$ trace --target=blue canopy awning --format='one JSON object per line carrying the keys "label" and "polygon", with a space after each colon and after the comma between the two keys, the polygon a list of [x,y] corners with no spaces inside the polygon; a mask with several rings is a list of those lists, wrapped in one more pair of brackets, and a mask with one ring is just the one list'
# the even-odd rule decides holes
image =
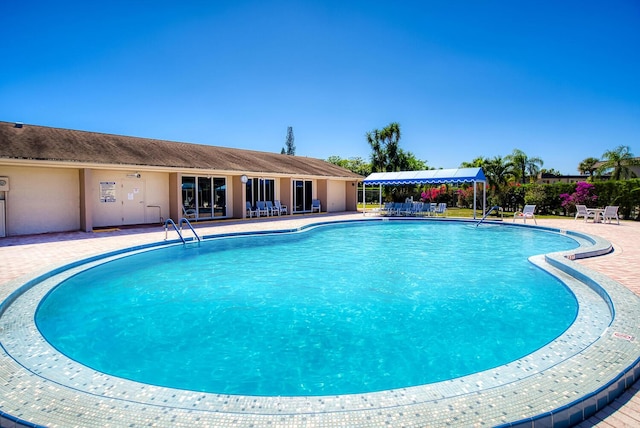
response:
{"label": "blue canopy awning", "polygon": [[[473,183],[473,189],[474,193],[473,202],[473,217],[476,218],[476,183],[483,183],[482,210],[484,214],[486,205],[486,178],[482,169],[478,167],[476,168],[464,168],[412,171],[390,172],[379,172],[371,174],[363,180],[363,201],[365,201],[365,190],[367,185],[380,185],[380,204],[382,204],[382,185],[404,185],[427,184],[438,184],[451,183],[456,184]],[[362,213],[366,215],[366,203]]]}
{"label": "blue canopy awning", "polygon": [[371,174],[362,181],[366,185],[392,185],[415,184],[431,184],[456,183],[487,182],[484,174],[482,168],[458,168],[456,169],[443,169],[415,171],[387,172],[379,172]]}

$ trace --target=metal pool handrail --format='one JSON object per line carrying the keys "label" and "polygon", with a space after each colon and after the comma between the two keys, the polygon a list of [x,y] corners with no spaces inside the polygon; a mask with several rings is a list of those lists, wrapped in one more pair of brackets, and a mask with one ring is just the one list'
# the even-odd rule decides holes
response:
{"label": "metal pool handrail", "polygon": [[485,213],[481,220],[477,223],[476,222],[476,227],[482,223],[491,212],[495,210],[497,212],[501,212],[502,210],[503,209],[499,206],[493,206]]}
{"label": "metal pool handrail", "polygon": [[174,230],[177,232],[182,242],[186,245],[186,241],[183,236],[182,231],[182,226],[185,222],[189,228],[192,232],[199,243],[201,239],[196,232],[189,221],[184,217],[179,220],[179,228],[173,220],[169,217],[165,222],[165,240],[169,239],[168,238],[168,224],[173,225]]}

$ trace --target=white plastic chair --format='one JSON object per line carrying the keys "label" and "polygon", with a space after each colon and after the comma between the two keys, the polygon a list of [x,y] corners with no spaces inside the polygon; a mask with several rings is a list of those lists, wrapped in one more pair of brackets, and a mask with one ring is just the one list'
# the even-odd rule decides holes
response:
{"label": "white plastic chair", "polygon": [[591,211],[585,206],[587,205],[576,205],[577,212],[575,217],[574,220],[576,220],[580,217],[584,217],[584,219],[585,223],[591,216],[593,218],[595,223],[597,221],[596,216],[600,215],[601,214],[593,211]]}
{"label": "white plastic chair", "polygon": [[602,214],[603,222],[605,222],[608,220],[609,223],[611,223],[612,219],[616,219],[618,225],[619,225],[618,206],[606,206],[603,213]]}
{"label": "white plastic chair", "polygon": [[521,218],[525,221],[523,222],[526,223],[527,218],[532,218],[537,226],[537,221],[536,221],[534,213],[536,205],[525,205],[525,206],[522,211],[518,211],[514,213],[514,217],[513,221],[514,223],[516,218]]}
{"label": "white plastic chair", "polygon": [[311,213],[316,212],[320,213],[321,211],[321,204],[319,199],[313,199],[312,202],[311,209]]}
{"label": "white plastic chair", "polygon": [[197,211],[193,208],[187,208],[184,206],[182,206],[183,213],[184,217],[188,219],[191,218],[195,218],[197,213]]}

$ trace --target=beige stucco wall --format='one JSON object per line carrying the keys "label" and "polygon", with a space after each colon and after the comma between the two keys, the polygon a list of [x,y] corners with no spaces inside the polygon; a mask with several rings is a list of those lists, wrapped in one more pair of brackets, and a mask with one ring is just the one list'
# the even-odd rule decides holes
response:
{"label": "beige stucco wall", "polygon": [[[140,171],[140,177],[134,177],[132,172],[109,170],[93,170],[90,191],[87,196],[87,203],[92,205],[93,227],[98,227],[148,223],[160,223],[162,219],[168,218],[170,209],[169,196],[169,173]],[[104,184],[101,183],[114,183],[115,202],[106,202],[101,198]]]}
{"label": "beige stucco wall", "polygon": [[7,176],[10,180],[10,190],[6,194],[6,232],[7,236],[76,230],[80,230],[80,198],[79,169],[1,166],[0,171],[0,176]]}
{"label": "beige stucco wall", "polygon": [[326,206],[321,207],[328,212],[340,212],[345,211],[346,207],[346,190],[344,181],[327,180],[327,199]]}

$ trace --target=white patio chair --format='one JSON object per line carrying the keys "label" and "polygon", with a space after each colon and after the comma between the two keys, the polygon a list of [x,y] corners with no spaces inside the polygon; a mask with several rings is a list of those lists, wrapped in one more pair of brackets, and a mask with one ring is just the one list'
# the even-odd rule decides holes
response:
{"label": "white patio chair", "polygon": [[608,220],[609,223],[611,223],[612,219],[616,219],[618,225],[619,225],[618,206],[606,206],[602,215],[603,222],[605,222]]}
{"label": "white patio chair", "polygon": [[312,202],[311,209],[311,213],[316,212],[320,213],[321,211],[321,204],[319,199],[313,199]]}
{"label": "white patio chair", "polygon": [[525,206],[522,211],[517,211],[514,213],[514,217],[513,221],[514,223],[516,218],[522,218],[525,224],[527,219],[528,218],[532,218],[537,226],[537,222],[534,213],[536,205],[525,205]]}
{"label": "white patio chair", "polygon": [[576,204],[576,209],[577,211],[574,220],[576,220],[580,217],[584,217],[584,221],[586,222],[589,217],[593,217],[596,215],[592,212],[588,212],[586,205],[582,205]]}
{"label": "white patio chair", "polygon": [[187,208],[184,206],[182,206],[183,213],[184,217],[185,218],[189,219],[190,218],[195,218],[197,213],[197,211],[193,208]]}

